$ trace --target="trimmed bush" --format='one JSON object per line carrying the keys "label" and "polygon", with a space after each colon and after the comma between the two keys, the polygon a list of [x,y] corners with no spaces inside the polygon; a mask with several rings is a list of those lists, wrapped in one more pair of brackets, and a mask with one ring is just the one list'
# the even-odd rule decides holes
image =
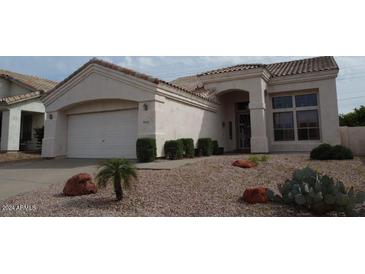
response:
{"label": "trimmed bush", "polygon": [[322,144],[312,150],[310,156],[311,159],[322,160],[338,160],[353,159],[353,155],[350,149],[340,145],[332,146],[328,144]]}
{"label": "trimmed bush", "polygon": [[168,159],[175,160],[183,158],[184,152],[184,146],[182,141],[181,139],[179,140],[172,140],[166,141],[164,146],[165,154],[166,158]]}
{"label": "trimmed bush", "polygon": [[213,155],[223,155],[224,153],[224,149],[223,147],[219,147],[219,145],[217,140],[213,140],[212,143],[213,151]]}
{"label": "trimmed bush", "polygon": [[219,145],[217,140],[212,140],[212,143],[213,155],[218,155],[218,153]]}
{"label": "trimmed bush", "polygon": [[205,156],[211,156],[213,152],[213,148],[212,139],[210,138],[201,138],[199,139],[198,140],[198,149],[200,149],[204,157]]}
{"label": "trimmed bush", "polygon": [[310,158],[312,159],[319,160],[327,160],[331,159],[332,150],[332,146],[328,144],[322,144],[312,150],[310,154]]}
{"label": "trimmed bush", "polygon": [[223,155],[224,153],[224,147],[218,147],[216,154],[217,155]]}
{"label": "trimmed bush", "polygon": [[178,139],[182,141],[183,145],[184,157],[189,158],[193,158],[195,156],[194,143],[193,139],[191,138],[181,138],[183,139]]}
{"label": "trimmed bush", "polygon": [[195,157],[202,157],[203,155],[202,150],[197,148],[195,148],[194,151]]}
{"label": "trimmed bush", "polygon": [[340,145],[337,145],[333,147],[331,153],[331,158],[335,160],[340,160],[353,159],[353,155],[351,150],[350,149]]}
{"label": "trimmed bush", "polygon": [[153,162],[156,158],[156,140],[152,138],[139,138],[141,139],[137,139],[136,146],[137,154],[137,158],[139,162]]}

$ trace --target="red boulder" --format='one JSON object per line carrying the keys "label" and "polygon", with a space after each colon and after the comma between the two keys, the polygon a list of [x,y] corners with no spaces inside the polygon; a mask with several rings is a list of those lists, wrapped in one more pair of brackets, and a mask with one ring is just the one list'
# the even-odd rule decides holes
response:
{"label": "red boulder", "polygon": [[85,195],[98,192],[97,191],[97,185],[92,182],[92,178],[90,174],[86,173],[80,173],[70,178],[66,183],[63,190],[64,195],[69,196],[76,196]]}
{"label": "red boulder", "polygon": [[268,189],[263,187],[256,187],[258,188],[246,189],[244,192],[243,197],[243,201],[247,203],[253,204],[258,203],[267,203],[269,199],[268,198]]}
{"label": "red boulder", "polygon": [[248,160],[237,160],[233,162],[232,166],[235,166],[243,168],[249,168],[256,167],[256,164]]}

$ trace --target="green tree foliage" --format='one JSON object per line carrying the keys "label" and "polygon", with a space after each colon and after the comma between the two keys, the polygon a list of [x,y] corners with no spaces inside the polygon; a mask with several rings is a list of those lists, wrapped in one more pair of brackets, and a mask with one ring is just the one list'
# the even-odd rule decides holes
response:
{"label": "green tree foliage", "polygon": [[355,108],[354,111],[346,114],[342,114],[339,116],[340,126],[347,126],[352,127],[361,126],[365,126],[365,105],[364,107],[363,105],[358,108]]}

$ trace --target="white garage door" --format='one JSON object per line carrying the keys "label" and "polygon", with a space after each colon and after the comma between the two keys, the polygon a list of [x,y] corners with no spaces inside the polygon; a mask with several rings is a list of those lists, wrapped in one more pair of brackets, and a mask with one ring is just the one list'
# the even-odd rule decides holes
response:
{"label": "white garage door", "polygon": [[136,108],[132,110],[126,110],[107,112],[102,112],[85,114],[71,115],[68,118],[68,133],[67,156],[71,158],[111,158],[115,157],[136,158],[137,121],[138,113]]}

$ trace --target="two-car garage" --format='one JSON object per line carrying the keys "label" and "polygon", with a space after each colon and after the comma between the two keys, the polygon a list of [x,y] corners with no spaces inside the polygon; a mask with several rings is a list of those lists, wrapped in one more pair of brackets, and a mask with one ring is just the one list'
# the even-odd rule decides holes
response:
{"label": "two-car garage", "polygon": [[114,157],[135,158],[136,154],[137,125],[138,115],[138,109],[128,109],[126,110],[108,111],[68,115],[67,129],[67,157],[72,158],[110,158]]}

